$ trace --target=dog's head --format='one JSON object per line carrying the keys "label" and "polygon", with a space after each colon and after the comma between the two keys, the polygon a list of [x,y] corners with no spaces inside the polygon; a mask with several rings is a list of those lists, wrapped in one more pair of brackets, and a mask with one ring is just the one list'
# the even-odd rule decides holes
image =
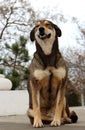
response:
{"label": "dog's head", "polygon": [[57,37],[60,37],[61,35],[61,31],[58,26],[51,22],[52,21],[44,20],[40,20],[42,21],[38,21],[36,24],[36,25],[32,30],[30,34],[30,37],[31,41],[37,40],[35,41],[46,40],[46,39],[49,40],[47,39],[51,40],[49,39],[53,40]]}

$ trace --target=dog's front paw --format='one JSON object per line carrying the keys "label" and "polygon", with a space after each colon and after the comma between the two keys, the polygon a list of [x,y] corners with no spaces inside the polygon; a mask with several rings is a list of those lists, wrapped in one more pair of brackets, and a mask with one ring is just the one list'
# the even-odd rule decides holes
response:
{"label": "dog's front paw", "polygon": [[33,127],[38,128],[39,127],[43,127],[44,126],[41,120],[42,119],[36,119],[38,120],[34,120],[34,122]]}
{"label": "dog's front paw", "polygon": [[51,126],[60,126],[61,125],[61,121],[57,119],[56,121],[55,119],[51,122]]}

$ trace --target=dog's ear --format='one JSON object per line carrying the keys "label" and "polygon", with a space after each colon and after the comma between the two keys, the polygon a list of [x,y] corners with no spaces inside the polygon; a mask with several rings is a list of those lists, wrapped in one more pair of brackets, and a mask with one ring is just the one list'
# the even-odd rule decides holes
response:
{"label": "dog's ear", "polygon": [[61,29],[56,25],[54,23],[55,32],[56,30],[56,34],[59,38],[62,34]]}
{"label": "dog's ear", "polygon": [[35,40],[35,27],[31,30],[30,34],[30,38],[32,42]]}

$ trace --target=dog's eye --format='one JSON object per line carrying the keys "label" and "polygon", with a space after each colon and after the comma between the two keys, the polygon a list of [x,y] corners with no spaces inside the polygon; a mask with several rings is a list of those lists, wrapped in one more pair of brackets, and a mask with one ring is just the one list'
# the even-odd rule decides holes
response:
{"label": "dog's eye", "polygon": [[50,26],[50,24],[48,23],[44,24],[47,26]]}
{"label": "dog's eye", "polygon": [[36,27],[39,27],[41,25],[36,25]]}
{"label": "dog's eye", "polygon": [[50,23],[46,23],[45,26],[50,29],[52,29],[52,27]]}
{"label": "dog's eye", "polygon": [[50,29],[52,28],[50,23],[45,23],[45,26]]}

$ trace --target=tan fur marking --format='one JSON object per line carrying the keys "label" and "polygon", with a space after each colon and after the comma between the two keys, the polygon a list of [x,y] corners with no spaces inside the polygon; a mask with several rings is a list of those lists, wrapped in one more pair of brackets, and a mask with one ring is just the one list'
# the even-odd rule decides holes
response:
{"label": "tan fur marking", "polygon": [[40,91],[38,89],[37,94],[37,100],[39,108],[40,108]]}
{"label": "tan fur marking", "polygon": [[36,26],[40,26],[40,22],[37,22]]}
{"label": "tan fur marking", "polygon": [[44,23],[46,24],[50,23],[49,22],[45,20]]}
{"label": "tan fur marking", "polygon": [[34,71],[34,76],[37,80],[41,80],[46,77],[50,75],[50,72],[47,70],[42,70],[38,69]]}
{"label": "tan fur marking", "polygon": [[58,69],[54,69],[53,72],[54,76],[58,77],[59,79],[63,79],[65,77],[66,73],[66,72],[65,68],[59,67]]}

